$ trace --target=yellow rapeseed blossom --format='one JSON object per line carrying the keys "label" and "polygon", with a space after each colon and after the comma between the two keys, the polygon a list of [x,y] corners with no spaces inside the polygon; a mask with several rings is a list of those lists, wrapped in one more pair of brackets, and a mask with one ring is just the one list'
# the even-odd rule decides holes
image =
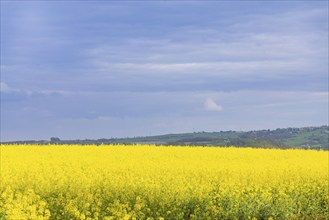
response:
{"label": "yellow rapeseed blossom", "polygon": [[86,219],[90,220],[107,219],[147,219],[151,220],[200,219],[325,219],[329,219],[329,194],[328,190],[329,170],[328,151],[299,150],[257,149],[248,148],[190,147],[142,145],[103,145],[99,146],[59,145],[1,145],[1,164],[0,219]]}

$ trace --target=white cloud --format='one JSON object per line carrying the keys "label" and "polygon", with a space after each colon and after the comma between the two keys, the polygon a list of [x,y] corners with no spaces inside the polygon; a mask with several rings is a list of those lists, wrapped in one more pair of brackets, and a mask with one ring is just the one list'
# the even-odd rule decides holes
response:
{"label": "white cloud", "polygon": [[211,98],[207,98],[204,104],[205,108],[209,111],[222,111],[223,109],[223,107],[219,105],[213,100]]}
{"label": "white cloud", "polygon": [[0,82],[0,92],[6,93],[17,92],[18,90],[13,88],[9,86],[5,83],[4,82]]}
{"label": "white cloud", "polygon": [[0,91],[2,92],[6,92],[10,91],[10,89],[7,84],[6,84],[2,82],[0,84]]}

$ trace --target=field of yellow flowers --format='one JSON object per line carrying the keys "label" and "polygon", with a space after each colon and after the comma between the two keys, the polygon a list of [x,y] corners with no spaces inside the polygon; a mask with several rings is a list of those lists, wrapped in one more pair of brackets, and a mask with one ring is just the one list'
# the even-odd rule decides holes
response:
{"label": "field of yellow flowers", "polygon": [[59,145],[1,145],[1,182],[0,219],[118,219],[253,219],[329,219],[329,203],[328,184],[329,176],[329,156],[328,151],[260,149],[245,148],[191,147],[160,147],[149,145],[103,145],[99,146]]}

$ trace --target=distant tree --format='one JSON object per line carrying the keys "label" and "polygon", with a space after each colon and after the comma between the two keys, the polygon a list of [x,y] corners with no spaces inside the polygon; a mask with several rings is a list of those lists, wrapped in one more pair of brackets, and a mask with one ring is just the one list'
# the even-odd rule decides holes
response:
{"label": "distant tree", "polygon": [[51,137],[50,140],[50,142],[55,143],[57,143],[61,141],[60,138],[56,137]]}

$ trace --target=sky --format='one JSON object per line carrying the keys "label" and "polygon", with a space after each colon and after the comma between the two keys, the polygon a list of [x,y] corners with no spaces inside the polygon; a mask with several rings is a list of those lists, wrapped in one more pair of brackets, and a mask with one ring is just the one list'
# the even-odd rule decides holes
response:
{"label": "sky", "polygon": [[230,130],[245,131],[249,130],[328,125],[328,1],[137,1],[1,1],[1,141],[42,139],[49,140],[51,136],[63,139],[78,139],[144,136],[171,133]]}

